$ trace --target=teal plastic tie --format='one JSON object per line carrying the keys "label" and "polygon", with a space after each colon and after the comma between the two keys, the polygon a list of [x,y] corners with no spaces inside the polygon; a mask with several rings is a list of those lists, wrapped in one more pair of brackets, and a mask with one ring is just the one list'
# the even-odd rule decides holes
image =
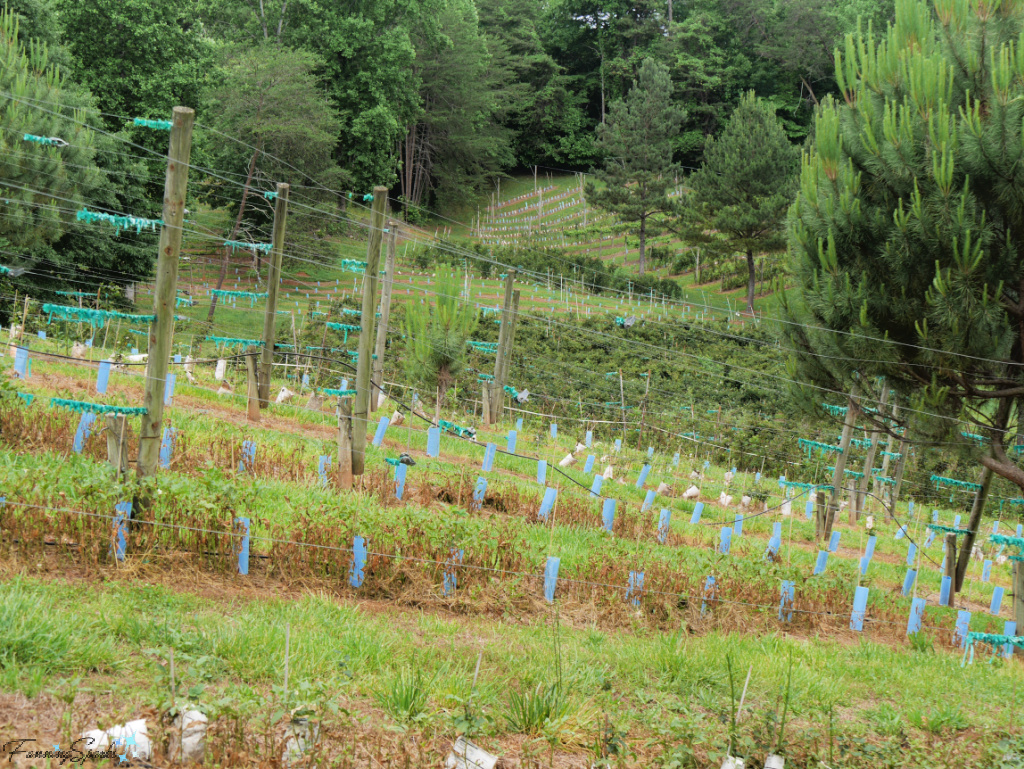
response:
{"label": "teal plastic tie", "polygon": [[122,229],[135,228],[136,234],[140,234],[143,229],[155,230],[157,226],[163,226],[164,222],[160,220],[155,220],[127,215],[123,216],[90,211],[84,208],[76,213],[76,220],[91,223],[98,223],[103,222],[108,223],[115,228],[115,234],[119,234]]}
{"label": "teal plastic tie", "polygon": [[52,398],[50,402],[53,407],[63,408],[82,413],[109,414],[124,415],[128,416],[137,415],[145,415],[148,410],[144,407],[132,407],[100,404],[56,398]]}
{"label": "teal plastic tie", "polygon": [[136,126],[144,127],[156,130],[170,131],[172,127],[172,122],[165,120],[151,120],[137,117],[133,120],[133,124]]}
{"label": "teal plastic tie", "polygon": [[58,137],[42,137],[24,133],[23,140],[39,144],[45,146],[50,146],[61,147],[68,146],[68,142]]}
{"label": "teal plastic tie", "polygon": [[97,328],[102,328],[105,322],[112,319],[118,319],[133,323],[150,323],[155,322],[157,316],[124,313],[110,310],[99,310],[81,307],[56,305],[47,303],[42,306],[42,311],[48,315],[48,322],[52,322],[54,316],[69,321],[78,321],[87,322]]}

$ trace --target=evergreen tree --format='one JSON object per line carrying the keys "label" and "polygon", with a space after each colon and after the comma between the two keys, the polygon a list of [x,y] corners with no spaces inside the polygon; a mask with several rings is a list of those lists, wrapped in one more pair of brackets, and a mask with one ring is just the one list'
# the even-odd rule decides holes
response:
{"label": "evergreen tree", "polygon": [[447,266],[439,266],[437,273],[436,292],[433,308],[426,304],[411,303],[406,306],[407,355],[405,361],[408,376],[437,392],[435,424],[440,417],[441,405],[448,390],[464,367],[467,359],[466,343],[477,324],[477,314],[473,305],[461,299],[462,274]]}
{"label": "evergreen tree", "polygon": [[[919,413],[914,415],[912,439],[965,440],[960,433],[981,433],[987,440],[979,460],[985,468],[1024,488],[1024,471],[1006,449],[1010,412],[1024,404],[1024,203],[1024,65],[1017,40],[1024,31],[1024,9],[1018,4],[966,3],[938,0],[935,11],[923,0],[897,0],[895,22],[879,40],[866,33],[848,37],[835,68],[843,99],[824,101],[815,121],[814,141],[803,160],[799,193],[790,213],[789,258],[798,278],[799,296],[785,303],[788,343],[797,350],[794,374],[827,389],[845,391],[855,375],[866,388],[880,375]],[[959,584],[971,551],[973,533],[967,537],[958,566]],[[976,533],[982,509],[977,504],[967,528]]]}
{"label": "evergreen tree", "polygon": [[742,99],[719,138],[707,137],[702,168],[690,177],[689,184],[693,191],[692,198],[697,210],[693,212],[705,226],[724,235],[732,245],[745,250],[748,272],[747,310],[753,314],[756,276],[754,252],[783,248],[785,215],[794,194],[799,150],[789,142],[770,105],[749,91]]}
{"label": "evergreen tree", "polygon": [[674,211],[676,207],[667,192],[674,186],[679,167],[673,160],[673,141],[684,115],[672,102],[672,85],[667,67],[652,59],[645,59],[641,67],[639,77],[626,97],[611,104],[607,121],[597,128],[597,145],[606,157],[605,166],[595,174],[604,186],[598,187],[592,183],[587,183],[587,198],[589,202],[616,215],[621,221],[638,224],[639,246],[639,274],[643,276],[645,269],[646,239],[653,224],[652,217]]}

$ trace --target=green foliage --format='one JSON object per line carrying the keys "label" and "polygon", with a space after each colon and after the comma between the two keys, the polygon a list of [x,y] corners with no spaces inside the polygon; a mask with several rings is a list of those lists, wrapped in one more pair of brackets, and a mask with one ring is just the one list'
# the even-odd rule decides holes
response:
{"label": "green foliage", "polygon": [[749,92],[743,97],[720,137],[706,139],[703,167],[689,178],[699,230],[710,229],[724,234],[729,244],[746,252],[748,271],[747,310],[753,312],[756,271],[754,252],[781,248],[784,242],[781,237],[786,211],[792,199],[797,165],[797,149],[789,142],[770,105]]}
{"label": "green foliage", "polygon": [[409,303],[406,310],[406,323],[407,343],[406,370],[410,378],[439,391],[439,403],[464,367],[467,357],[467,340],[477,325],[477,313],[472,305],[461,300],[462,275],[450,268],[443,266],[437,270],[435,305]]}
{"label": "green foliage", "polygon": [[418,721],[426,714],[432,682],[424,679],[420,671],[402,670],[385,685],[383,689],[375,693],[375,697],[382,708],[397,721],[404,723]]}
{"label": "green foliage", "polygon": [[651,217],[674,211],[674,203],[667,193],[676,184],[679,167],[672,160],[674,137],[678,131],[684,113],[670,101],[673,88],[668,68],[653,59],[645,59],[636,82],[625,99],[611,103],[607,122],[597,128],[598,147],[606,159],[603,168],[596,173],[603,186],[587,185],[587,199],[596,206],[613,213],[624,222],[637,223],[639,236],[639,275],[645,272],[646,240],[649,231],[658,229]]}
{"label": "green foliage", "polygon": [[[1021,118],[1024,113],[1017,40],[1024,27],[1024,9],[1007,4],[994,19],[986,7],[942,2],[934,12],[930,3],[899,0],[894,25],[878,40],[865,31],[848,39],[836,58],[836,76],[843,100],[826,99],[816,117],[814,141],[804,157],[799,192],[790,214],[789,256],[800,286],[799,297],[785,303],[786,317],[806,325],[785,327],[790,346],[803,351],[793,360],[796,378],[839,390],[846,390],[855,370],[867,383],[879,376],[926,411],[965,415],[983,434],[1001,437],[1011,411],[1024,394],[1021,286],[1024,264],[1013,234],[1024,229],[1024,209],[1016,201],[1024,180]],[[1016,467],[996,440],[994,471],[1020,484]],[[941,435],[954,425],[950,421],[920,422],[914,428]]]}
{"label": "green foliage", "polygon": [[510,692],[508,706],[505,717],[508,728],[515,732],[533,735],[541,734],[547,726],[563,718],[569,713],[570,704],[557,683],[547,685],[539,684],[534,690],[522,692],[516,691]]}

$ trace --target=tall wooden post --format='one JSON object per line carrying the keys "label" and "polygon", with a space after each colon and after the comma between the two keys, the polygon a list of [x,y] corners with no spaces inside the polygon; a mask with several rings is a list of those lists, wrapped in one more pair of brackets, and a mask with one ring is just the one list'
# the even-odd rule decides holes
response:
{"label": "tall wooden post", "polygon": [[623,445],[626,441],[626,412],[624,400],[624,386],[621,368],[618,372],[620,383],[620,406],[622,417],[622,435]]}
{"label": "tall wooden post", "polygon": [[841,493],[845,485],[845,467],[849,452],[850,440],[856,420],[859,408],[856,400],[858,392],[858,387],[855,381],[850,393],[844,425],[840,442],[840,452],[836,459],[832,482],[833,490],[829,499],[824,530],[821,538],[826,539],[830,537],[836,514],[838,510]]}
{"label": "tall wooden post", "polygon": [[264,409],[269,403],[276,325],[276,311],[286,226],[288,200],[290,187],[284,183],[278,183],[276,192],[271,255],[268,273],[268,298],[265,312],[259,382],[259,406]]}
{"label": "tall wooden post", "polygon": [[501,375],[501,388],[496,393],[497,402],[495,406],[497,419],[501,419],[504,401],[504,387],[508,382],[510,368],[518,319],[518,311],[520,296],[520,290],[514,290],[511,309],[511,318],[508,331],[505,338]]}
{"label": "tall wooden post", "polygon": [[147,374],[143,404],[147,411],[142,417],[137,473],[141,477],[156,475],[158,467],[166,380],[172,348],[179,254],[181,245],[192,133],[195,116],[193,109],[178,106],[174,108],[170,136],[161,228],[154,295],[154,309],[155,321],[150,325]]}
{"label": "tall wooden post", "polygon": [[907,434],[910,429],[910,424],[908,423],[899,444],[899,457],[894,478],[894,484],[891,496],[891,504],[894,506],[899,498],[906,465],[909,453],[909,443],[907,438]]}
{"label": "tall wooden post", "polygon": [[506,276],[502,314],[493,380],[491,384],[491,396],[489,400],[489,413],[487,419],[487,425],[494,424],[498,419],[500,415],[504,382],[502,378],[506,348],[506,341],[511,330],[512,318],[513,287],[516,270],[510,269]]}
{"label": "tall wooden post", "polygon": [[[1024,628],[1024,561],[1015,561],[1013,567],[1013,614],[1017,629],[1018,636],[1022,633],[1021,628]],[[1024,655],[1024,649],[1015,646],[1015,653],[1019,655]]]}
{"label": "tall wooden post", "polygon": [[259,365],[259,349],[254,346],[248,346],[246,350],[245,361],[247,376],[247,416],[250,421],[260,422],[260,406],[258,369]]}
{"label": "tall wooden post", "polygon": [[[880,476],[887,477],[892,453],[896,444],[895,432],[890,431],[886,450],[883,456],[883,461]],[[892,411],[893,429],[895,426],[895,421],[899,414],[899,407],[894,390],[892,396],[893,400]],[[882,482],[878,480],[878,475],[873,479],[872,488],[872,493],[877,496],[880,495],[880,487]]]}
{"label": "tall wooden post", "polygon": [[375,357],[372,364],[372,372],[371,412],[377,411],[379,399],[383,384],[383,367],[388,329],[392,293],[395,269],[397,230],[397,223],[393,220],[388,223],[389,233],[384,278],[382,288],[380,319],[377,325],[375,347]]}
{"label": "tall wooden post", "polygon": [[348,397],[342,397],[339,402],[338,411],[338,480],[339,488],[351,489],[353,480],[352,463],[353,454],[352,449],[352,399]]}
{"label": "tall wooden post", "polygon": [[952,577],[951,582],[952,588],[950,591],[947,606],[954,606],[954,596],[957,591],[955,587],[956,581],[955,577],[957,556],[957,535],[953,533],[946,533],[944,539],[945,555],[943,576]]}
{"label": "tall wooden post", "polygon": [[[871,443],[867,450],[862,475],[857,485],[857,489],[851,501],[851,523],[855,523],[858,517],[863,511],[867,493],[867,487],[872,477],[872,473],[880,435],[876,428],[872,428],[869,432],[868,436]],[[883,377],[882,384],[882,391],[879,402],[878,415],[880,419],[884,418],[885,409],[887,402],[888,388]]]}
{"label": "tall wooden post", "polygon": [[956,567],[954,583],[954,589],[957,593],[961,591],[978,531],[982,523],[982,515],[993,478],[993,472],[987,467],[983,466],[980,485],[981,487],[976,494],[967,526],[968,532],[964,537],[962,547]]}
{"label": "tall wooden post", "polygon": [[638,442],[638,450],[642,450],[643,439],[645,430],[645,425],[647,405],[647,401],[649,393],[651,375],[648,369],[646,380],[647,379],[642,407],[640,431]]}
{"label": "tall wooden post", "polygon": [[376,304],[376,293],[388,189],[382,186],[374,187],[370,226],[366,273],[363,280],[361,314],[361,327],[358,350],[355,403],[352,418],[352,475],[362,475],[364,471],[367,427],[371,394],[371,380]]}

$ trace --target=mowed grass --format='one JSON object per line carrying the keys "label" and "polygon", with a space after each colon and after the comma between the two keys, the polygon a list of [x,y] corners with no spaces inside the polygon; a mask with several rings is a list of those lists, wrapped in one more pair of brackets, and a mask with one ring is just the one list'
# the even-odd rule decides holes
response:
{"label": "mowed grass", "polygon": [[[564,703],[559,724],[547,720],[538,736],[572,755],[592,751],[608,721],[645,765],[669,765],[689,752],[694,760],[680,766],[700,766],[725,750],[729,692],[726,658],[741,678],[752,670],[737,749],[757,761],[773,746],[771,723],[778,713],[790,659],[793,667],[785,748],[795,766],[811,766],[832,756],[838,766],[990,766],[1000,734],[1016,723],[1021,669],[1000,661],[961,667],[957,658],[924,650],[899,652],[870,642],[840,643],[826,639],[795,640],[776,634],[758,637],[714,633],[696,638],[685,632],[658,634],[568,626],[554,614],[527,624],[419,612],[307,594],[285,600],[219,593],[216,599],[124,579],[105,584],[48,582],[9,576],[0,583],[0,685],[35,696],[57,690],[75,675],[93,696],[109,696],[124,713],[167,704],[167,663],[174,648],[180,685],[191,689],[191,700],[215,716],[243,708],[254,723],[260,710],[292,704],[301,696],[334,700],[370,717],[375,726],[456,735],[479,657],[481,666],[472,705],[479,720],[474,739],[498,753],[511,748],[508,739],[531,727],[521,704],[540,688],[557,686]],[[289,637],[290,700],[282,703],[286,627]],[[76,722],[74,731],[94,726]]]}

